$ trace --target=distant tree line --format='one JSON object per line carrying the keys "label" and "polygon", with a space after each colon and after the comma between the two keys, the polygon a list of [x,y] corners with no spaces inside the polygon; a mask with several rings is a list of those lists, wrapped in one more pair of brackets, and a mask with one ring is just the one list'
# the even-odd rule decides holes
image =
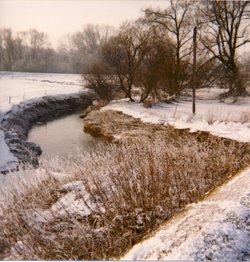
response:
{"label": "distant tree line", "polygon": [[14,33],[10,28],[0,28],[0,70],[10,71],[41,72],[70,73],[81,73],[85,72],[88,64],[95,59],[101,44],[105,42],[114,29],[112,26],[87,25],[82,30],[71,35],[67,35],[56,50],[52,48],[47,35],[43,32],[40,32],[35,29]]}
{"label": "distant tree line", "polygon": [[4,28],[0,30],[0,70],[17,71],[44,71],[46,67],[51,63],[51,58],[53,51],[49,46],[47,35],[34,29],[27,32],[19,32],[14,35],[11,29]]}

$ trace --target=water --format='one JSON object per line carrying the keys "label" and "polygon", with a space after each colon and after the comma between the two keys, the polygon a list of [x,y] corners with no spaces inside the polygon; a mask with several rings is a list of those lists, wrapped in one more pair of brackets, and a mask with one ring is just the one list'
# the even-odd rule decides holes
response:
{"label": "water", "polygon": [[52,121],[41,125],[37,125],[33,127],[29,134],[28,141],[33,142],[39,145],[43,152],[40,158],[48,158],[52,157],[57,156],[65,158],[71,157],[79,153],[90,149],[98,143],[98,139],[95,138],[88,134],[84,133],[83,128],[83,121],[78,114],[73,114]]}
{"label": "water", "polygon": [[[95,138],[83,132],[83,120],[79,118],[79,114],[74,114],[72,115],[68,115],[41,125],[37,125],[32,128],[29,134],[28,141],[33,142],[41,146],[43,152],[39,159],[49,159],[58,156],[64,159],[71,159],[79,153],[79,151],[84,153],[88,150],[92,149],[97,144],[102,142],[102,139]],[[5,186],[11,186],[13,182],[13,179],[18,181],[29,180],[29,171],[25,176],[25,172],[16,172],[10,173],[6,175],[0,174],[0,195],[1,193],[1,189]],[[34,175],[32,172],[32,176]]]}

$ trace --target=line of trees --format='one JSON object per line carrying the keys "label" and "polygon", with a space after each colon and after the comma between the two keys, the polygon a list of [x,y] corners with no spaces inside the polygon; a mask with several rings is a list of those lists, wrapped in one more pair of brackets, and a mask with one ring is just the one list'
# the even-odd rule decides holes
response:
{"label": "line of trees", "polygon": [[14,35],[11,29],[4,28],[0,30],[0,69],[10,71],[14,70],[19,71],[35,71],[44,70],[45,66],[51,62],[50,60],[53,50],[49,46],[48,38],[47,35],[34,29],[30,30],[27,32],[19,32]]}
{"label": "line of trees", "polygon": [[67,35],[56,50],[52,48],[47,34],[38,31],[34,29],[15,33],[10,28],[0,28],[0,70],[11,71],[45,72],[70,73],[81,73],[86,71],[89,63],[94,60],[100,47],[110,36],[114,30],[114,28],[110,26],[94,25],[88,24],[81,30],[71,35]]}
{"label": "line of trees", "polygon": [[134,100],[133,92],[136,88],[136,96],[141,102],[147,99],[149,95],[164,100],[174,95],[178,95],[186,87],[190,87],[192,83],[192,33],[194,26],[197,26],[199,35],[198,50],[197,87],[217,85],[229,89],[227,95],[240,95],[245,93],[245,87],[240,70],[237,51],[241,47],[250,41],[248,37],[249,15],[249,1],[204,1],[200,2],[189,0],[169,0],[169,6],[166,10],[156,9],[144,9],[144,16],[136,21],[123,24],[117,34],[101,45],[96,60],[88,66],[88,75],[83,75],[89,88],[94,88],[102,98],[109,100],[121,92],[132,101]]}

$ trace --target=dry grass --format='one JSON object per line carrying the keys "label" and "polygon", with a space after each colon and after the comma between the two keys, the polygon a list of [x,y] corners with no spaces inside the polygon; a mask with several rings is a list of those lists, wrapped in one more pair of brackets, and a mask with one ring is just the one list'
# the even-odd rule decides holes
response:
{"label": "dry grass", "polygon": [[241,123],[250,123],[250,113],[248,112],[243,112],[240,114],[239,121]]}
{"label": "dry grass", "polygon": [[[12,253],[11,259],[15,256],[19,259],[87,260],[116,258],[123,254],[152,230],[158,227],[163,221],[167,219],[190,203],[198,200],[206,193],[225,181],[231,175],[250,163],[250,151],[249,144],[240,143],[226,139],[219,138],[203,133],[190,134],[186,131],[175,130],[170,127],[166,131],[157,133],[157,138],[152,139],[142,138],[140,142],[131,143],[125,142],[120,144],[105,146],[78,159],[71,169],[71,175],[58,179],[48,174],[47,180],[42,180],[34,187],[27,187],[7,193],[13,197],[9,199],[8,204],[0,204],[3,211],[0,224],[0,243],[4,246],[2,254]],[[91,212],[87,215],[67,211],[63,217],[51,212],[49,217],[45,215],[58,200],[69,193],[69,190],[62,190],[62,185],[71,181],[81,181],[80,188],[74,190],[74,203],[83,203]],[[33,213],[33,220],[29,217]],[[87,201],[85,195],[89,196]]]}
{"label": "dry grass", "polygon": [[227,123],[231,122],[244,124],[249,123],[250,123],[250,112],[246,111],[245,111],[238,113],[232,112],[226,113],[228,114],[222,113],[224,114],[219,114],[215,112],[208,112],[204,117],[205,121],[209,123],[211,125],[217,122],[222,122]]}
{"label": "dry grass", "polygon": [[153,106],[158,104],[159,102],[160,101],[156,98],[154,98],[151,96],[149,97],[145,100],[143,102],[143,106],[146,108],[152,108]]}

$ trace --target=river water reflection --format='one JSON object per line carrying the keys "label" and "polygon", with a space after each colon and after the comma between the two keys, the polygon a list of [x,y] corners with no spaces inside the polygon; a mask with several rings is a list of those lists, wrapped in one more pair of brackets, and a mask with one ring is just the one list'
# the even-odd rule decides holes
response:
{"label": "river water reflection", "polygon": [[98,139],[95,138],[90,135],[83,132],[83,121],[78,114],[73,114],[49,122],[45,124],[37,125],[33,127],[29,134],[28,141],[33,142],[39,145],[43,152],[40,158],[45,158],[57,156],[65,158],[71,157],[75,155],[80,152],[83,152],[92,148],[98,143]]}

